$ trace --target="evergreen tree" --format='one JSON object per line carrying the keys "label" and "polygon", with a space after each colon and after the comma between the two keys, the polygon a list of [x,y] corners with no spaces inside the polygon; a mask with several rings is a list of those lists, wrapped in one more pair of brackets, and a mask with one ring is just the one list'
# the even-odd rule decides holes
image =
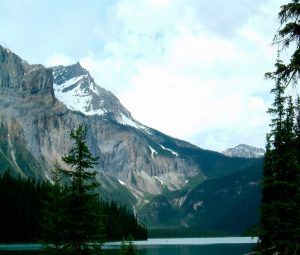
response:
{"label": "evergreen tree", "polygon": [[103,241],[103,228],[99,198],[99,194],[95,191],[99,184],[96,180],[96,172],[87,170],[93,168],[97,160],[91,153],[86,144],[86,128],[80,125],[79,128],[72,131],[70,136],[74,143],[69,155],[63,158],[64,162],[71,167],[71,171],[63,171],[70,179],[70,186],[66,195],[65,207],[66,209],[66,222],[64,234],[65,249],[68,253],[78,255],[100,252],[101,244]]}
{"label": "evergreen tree", "polygon": [[297,161],[300,165],[300,98],[298,95],[296,102],[295,110],[296,114],[295,127],[294,126],[295,138],[295,143],[297,154]]}
{"label": "evergreen tree", "polygon": [[[283,124],[285,116],[285,107],[286,99],[287,99],[285,95],[285,87],[282,81],[282,79],[278,78],[278,74],[276,73],[266,73],[266,78],[275,80],[275,88],[272,89],[271,92],[274,96],[274,101],[271,108],[268,109],[268,113],[272,116],[270,127],[271,127],[271,132],[269,136],[269,140],[275,147],[279,147],[283,142]],[[281,65],[282,67],[282,61],[278,59],[277,58],[277,63],[276,61],[275,67],[280,68]]]}
{"label": "evergreen tree", "polygon": [[289,84],[297,85],[300,73],[300,5],[298,0],[294,0],[289,3],[282,6],[279,15],[281,25],[274,39],[274,43],[279,45],[278,59],[282,50],[289,48],[292,44],[295,49],[288,64],[284,64],[280,59],[275,63],[275,71],[266,74],[266,77],[275,80],[275,87],[271,92],[274,96],[274,102],[269,112],[272,116],[271,123],[271,132],[267,136],[267,142],[264,166],[263,183],[263,190],[260,225],[258,250],[259,254],[295,255],[300,253],[300,248],[299,244],[300,236],[300,159],[300,148],[299,135],[300,131],[299,102],[299,97],[296,103],[296,107],[293,106],[293,96],[286,96],[285,91]]}
{"label": "evergreen tree", "polygon": [[290,80],[277,71],[285,68],[280,60],[276,60],[276,72],[266,74],[266,78],[271,78],[275,80],[275,88],[270,91],[274,96],[274,102],[268,112],[272,115],[271,124],[271,132],[267,136],[267,142],[264,166],[263,183],[263,190],[259,238],[258,250],[260,254],[295,255],[299,253],[299,246],[298,241],[300,237],[299,220],[300,213],[299,202],[299,177],[300,165],[297,158],[296,134],[295,129],[295,115],[293,101],[291,96],[287,97],[285,94],[285,87],[289,84]]}
{"label": "evergreen tree", "polygon": [[41,210],[42,206],[42,202],[45,198],[50,186],[46,183],[37,182],[30,179],[25,179],[11,175],[9,169],[1,176],[0,174],[0,243],[9,243],[20,242],[18,243],[34,242],[41,239],[41,221],[42,215]]}
{"label": "evergreen tree", "polygon": [[66,219],[65,217],[64,202],[64,195],[63,188],[60,183],[62,176],[62,170],[56,165],[52,172],[52,181],[53,183],[48,193],[43,205],[42,216],[42,222],[43,234],[42,238],[46,244],[50,243],[50,245],[47,245],[45,249],[46,252],[52,254],[59,254],[61,249],[60,247],[63,243],[64,231],[64,223]]}
{"label": "evergreen tree", "polygon": [[[63,250],[57,249],[59,244],[63,244],[65,236],[64,230],[67,222],[65,205],[67,201],[65,195],[68,194],[67,187],[55,188],[59,178],[53,177],[54,181],[51,185],[49,182],[38,182],[28,179],[17,178],[10,175],[11,170],[7,170],[0,177],[0,243],[31,243],[39,241],[49,244],[46,251],[52,254],[63,252]],[[147,229],[143,226],[139,224],[135,216],[126,207],[117,205],[114,201],[108,202],[100,201],[101,212],[105,215],[104,220],[105,237],[110,241],[122,240],[122,238],[127,238],[131,235],[135,240],[140,239],[147,239]],[[60,208],[58,204],[62,204]]]}
{"label": "evergreen tree", "polygon": [[283,51],[291,46],[295,49],[291,56],[289,62],[276,67],[275,73],[278,75],[279,79],[285,79],[286,81],[285,87],[291,83],[296,86],[300,75],[300,5],[299,0],[294,0],[289,3],[282,6],[280,11],[278,15],[280,22],[280,27],[277,33],[274,38],[274,43],[279,45],[281,51]]}
{"label": "evergreen tree", "polygon": [[127,241],[123,239],[121,244],[120,251],[120,255],[136,255],[138,254],[136,248],[134,244],[131,236],[129,236]]}
{"label": "evergreen tree", "polygon": [[[277,163],[279,154],[277,152],[274,148],[278,149],[283,143],[283,124],[285,115],[284,106],[286,99],[284,96],[284,87],[280,80],[275,77],[270,75],[270,77],[276,80],[276,87],[270,91],[275,95],[273,106],[268,111],[273,117],[271,120],[271,133],[267,135],[267,144],[264,165],[263,192],[261,210],[261,219],[259,236],[260,240],[259,249],[265,251],[265,255],[267,250],[269,250],[271,255],[274,248],[274,239],[277,238],[273,235],[277,235],[280,222],[276,209],[276,205],[278,198],[274,197],[277,190],[276,184],[277,182],[277,172],[278,164]],[[278,61],[276,64],[280,64]]]}
{"label": "evergreen tree", "polygon": [[284,86],[279,78],[277,78],[276,85],[272,92],[275,96],[273,107],[269,111],[273,116],[271,123],[272,128],[271,133],[267,135],[267,144],[265,158],[263,182],[263,195],[261,209],[261,217],[259,239],[259,251],[263,254],[285,254],[287,255],[298,254],[299,250],[299,211],[299,176],[300,166],[297,160],[297,150],[295,143],[294,121],[295,119],[294,108],[291,97],[284,96]]}

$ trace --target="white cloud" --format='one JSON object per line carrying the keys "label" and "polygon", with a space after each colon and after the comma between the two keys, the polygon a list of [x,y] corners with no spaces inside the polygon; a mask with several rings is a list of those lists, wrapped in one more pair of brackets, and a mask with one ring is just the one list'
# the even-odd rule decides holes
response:
{"label": "white cloud", "polygon": [[71,58],[70,57],[63,53],[55,53],[46,59],[46,66],[52,66],[63,65],[67,65],[74,64],[75,61]]}
{"label": "white cloud", "polygon": [[[252,1],[233,2],[237,5],[250,5],[251,12],[241,16],[235,22],[231,16],[228,24],[224,23],[230,15],[220,9],[213,22],[219,29],[212,29],[209,19],[204,20],[200,13],[210,3],[202,1],[136,0],[129,1],[121,0],[109,9],[106,28],[95,27],[95,32],[103,42],[103,49],[98,52],[92,52],[80,59],[81,64],[90,71],[100,85],[114,92],[138,120],[152,127],[179,138],[188,140],[200,146],[212,149],[222,150],[237,143],[247,142],[253,145],[263,146],[269,118],[266,113],[269,97],[270,83],[265,82],[263,78],[265,72],[272,69],[275,51],[270,45],[276,28],[277,11],[281,1],[265,0],[252,5]],[[70,61],[66,55],[53,55],[48,62],[54,64]],[[240,6],[245,12],[248,8]],[[228,28],[231,23],[233,29]]]}
{"label": "white cloud", "polygon": [[146,0],[146,3],[153,8],[166,8],[170,6],[171,2],[171,0]]}
{"label": "white cloud", "polygon": [[[84,67],[88,69],[100,85],[116,94],[137,119],[150,126],[182,139],[186,139],[203,147],[220,150],[242,142],[262,146],[269,118],[265,112],[270,102],[269,90],[273,82],[266,82],[263,77],[265,72],[272,70],[275,57],[275,49],[270,46],[278,25],[277,15],[279,8],[287,0],[229,0],[225,1],[215,0],[125,0],[76,2],[71,5],[68,1],[61,3],[59,10],[53,1],[44,2],[33,1],[0,1],[0,9],[4,10],[0,18],[0,38],[4,44],[32,63],[43,63],[49,66],[62,64],[66,65],[74,63],[79,60]],[[28,9],[33,14],[28,16]]]}

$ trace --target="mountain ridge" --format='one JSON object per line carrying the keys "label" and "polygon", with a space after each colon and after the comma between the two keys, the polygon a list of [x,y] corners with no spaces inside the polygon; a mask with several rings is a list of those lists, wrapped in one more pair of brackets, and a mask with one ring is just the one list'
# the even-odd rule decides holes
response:
{"label": "mountain ridge", "polygon": [[[17,175],[21,174],[39,179],[49,179],[49,172],[56,161],[64,167],[61,157],[67,154],[72,146],[69,136],[71,130],[83,123],[87,128],[87,143],[92,153],[99,158],[99,163],[95,169],[98,173],[103,196],[108,199],[115,199],[122,203],[132,206],[138,216],[143,207],[148,204],[157,196],[168,194],[167,199],[171,206],[182,207],[182,202],[181,192],[189,192],[202,183],[247,169],[255,163],[256,159],[231,158],[217,152],[202,149],[187,142],[169,136],[149,127],[145,126],[134,119],[129,112],[112,93],[107,91],[96,84],[88,72],[79,63],[66,67],[62,66],[47,68],[41,65],[31,65],[10,51],[0,46],[0,163],[0,174],[9,168]],[[72,91],[74,98],[68,103],[63,103],[66,95]],[[77,108],[78,100],[86,100],[84,105]],[[157,199],[157,203],[166,199]],[[150,212],[159,208],[150,208]]]}
{"label": "mountain ridge", "polygon": [[[54,161],[62,163],[58,156],[66,154],[71,145],[69,141],[67,132],[84,122],[88,127],[88,142],[94,154],[99,155],[102,162],[98,167],[99,171],[117,174],[117,178],[124,182],[127,186],[143,192],[161,193],[164,188],[158,180],[151,176],[160,176],[163,180],[167,174],[173,177],[168,186],[169,189],[179,188],[185,185],[185,177],[202,174],[195,164],[186,162],[172,154],[173,150],[167,147],[163,148],[152,136],[149,129],[134,120],[126,109],[120,104],[118,99],[111,93],[99,87],[97,91],[105,92],[115,104],[103,114],[95,114],[88,116],[81,112],[70,108],[55,98],[54,82],[56,78],[59,86],[67,80],[60,79],[60,84],[58,80],[63,77],[53,77],[53,68],[46,68],[41,65],[30,65],[10,51],[2,48],[1,53],[1,82],[2,105],[3,103],[2,121],[6,123],[9,130],[12,119],[16,119],[25,132],[24,137],[28,148],[37,159],[45,164],[44,170],[53,166]],[[86,90],[88,85],[95,85],[85,78],[75,81],[71,86]],[[76,76],[78,71],[89,76],[88,72],[78,64],[71,66],[67,72],[75,66]],[[132,122],[124,121],[123,115],[127,117]],[[155,149],[157,153],[154,157],[151,148]],[[68,78],[74,78],[72,71]],[[66,69],[60,65],[60,69]],[[32,126],[32,122],[37,124]]]}
{"label": "mountain ridge", "polygon": [[223,154],[230,157],[250,158],[259,158],[264,156],[265,152],[265,150],[261,148],[256,147],[245,144],[240,144],[232,148],[229,148],[222,152],[222,154]]}

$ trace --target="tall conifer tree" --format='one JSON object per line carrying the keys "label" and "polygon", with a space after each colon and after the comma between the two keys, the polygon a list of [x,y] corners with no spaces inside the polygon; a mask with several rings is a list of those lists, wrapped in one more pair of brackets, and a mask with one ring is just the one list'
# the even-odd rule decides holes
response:
{"label": "tall conifer tree", "polygon": [[67,252],[74,255],[93,254],[100,252],[101,244],[103,240],[103,227],[101,213],[101,209],[99,199],[99,194],[95,191],[99,185],[96,179],[96,171],[91,170],[98,160],[91,153],[86,144],[86,127],[80,126],[76,130],[72,130],[70,137],[73,141],[73,146],[68,156],[62,158],[64,162],[71,167],[71,171],[64,171],[71,181],[70,186],[66,195],[66,202],[65,206],[67,219],[66,218],[65,234],[64,238],[66,242],[64,246]]}
{"label": "tall conifer tree", "polygon": [[[266,74],[266,77],[275,80],[275,87],[271,92],[274,96],[274,102],[269,112],[272,116],[271,123],[271,132],[267,136],[267,143],[264,167],[263,184],[263,190],[258,250],[258,254],[287,255],[295,255],[300,253],[300,248],[299,244],[300,236],[300,208],[299,199],[300,191],[299,180],[300,169],[298,137],[298,126],[299,118],[295,113],[295,109],[292,96],[286,96],[286,89],[292,81],[297,88],[300,68],[300,24],[299,20],[300,10],[300,4],[295,0],[290,3],[282,6],[279,15],[280,21],[282,26],[275,37],[275,43],[278,43],[281,47],[278,54],[278,59],[282,49],[287,48],[293,43],[295,43],[296,49],[291,58],[291,60],[286,66],[281,60],[277,60],[274,72]],[[296,113],[298,108],[299,101],[296,105]]]}

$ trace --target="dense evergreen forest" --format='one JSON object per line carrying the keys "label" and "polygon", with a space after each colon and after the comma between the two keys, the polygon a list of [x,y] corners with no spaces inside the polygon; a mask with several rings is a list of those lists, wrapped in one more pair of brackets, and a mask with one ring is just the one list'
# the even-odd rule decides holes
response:
{"label": "dense evergreen forest", "polygon": [[[257,254],[275,255],[296,255],[300,254],[300,172],[300,101],[299,92],[300,62],[300,5],[299,0],[294,0],[282,6],[278,15],[280,23],[280,27],[275,35],[273,43],[278,46],[277,58],[274,71],[265,74],[266,78],[274,80],[275,85],[271,92],[274,98],[272,106],[268,111],[271,116],[270,131],[267,135],[267,140],[262,187],[262,200],[260,214],[260,222],[258,235],[259,239],[257,250]],[[287,58],[286,53],[292,54]],[[285,62],[281,59],[290,59]],[[292,86],[294,90],[289,90]]]}
{"label": "dense evergreen forest", "polygon": [[[33,179],[13,178],[7,170],[0,178],[0,243],[6,243],[35,242],[43,239],[43,230],[42,226],[43,214],[43,208],[48,195],[54,187],[48,182],[39,182]],[[127,209],[119,206],[114,202],[101,201],[100,206],[103,217],[105,240],[121,240],[130,236],[136,239],[147,239],[147,232],[146,228],[139,224],[135,216]]]}

